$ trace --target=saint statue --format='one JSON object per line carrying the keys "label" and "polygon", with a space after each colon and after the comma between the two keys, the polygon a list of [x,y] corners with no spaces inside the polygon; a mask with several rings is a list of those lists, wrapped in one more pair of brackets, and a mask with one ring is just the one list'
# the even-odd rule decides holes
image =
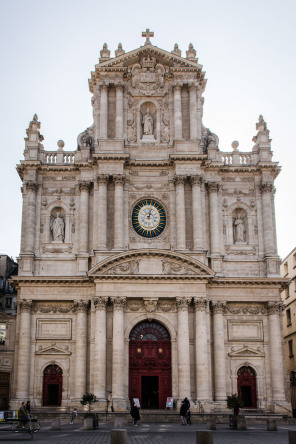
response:
{"label": "saint statue", "polygon": [[245,242],[245,227],[243,219],[242,219],[240,214],[239,213],[234,221],[234,237],[235,243],[244,242]]}
{"label": "saint statue", "polygon": [[149,108],[148,108],[145,115],[144,115],[142,123],[143,123],[143,134],[146,135],[152,135],[153,133],[153,119],[150,114],[149,112]]}
{"label": "saint statue", "polygon": [[64,242],[64,222],[62,218],[61,219],[59,211],[56,215],[56,218],[52,220],[51,225],[51,229],[53,237],[53,241],[56,242]]}

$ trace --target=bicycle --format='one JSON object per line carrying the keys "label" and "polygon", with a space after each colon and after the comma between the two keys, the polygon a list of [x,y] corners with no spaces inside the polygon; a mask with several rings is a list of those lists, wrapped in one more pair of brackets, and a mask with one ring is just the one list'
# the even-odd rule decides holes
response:
{"label": "bicycle", "polygon": [[15,432],[19,432],[26,431],[29,433],[35,433],[39,432],[40,428],[40,424],[38,422],[37,418],[32,418],[30,415],[28,418],[28,422],[24,425],[22,425],[22,421],[23,422],[21,419],[15,420],[12,423],[11,427]]}

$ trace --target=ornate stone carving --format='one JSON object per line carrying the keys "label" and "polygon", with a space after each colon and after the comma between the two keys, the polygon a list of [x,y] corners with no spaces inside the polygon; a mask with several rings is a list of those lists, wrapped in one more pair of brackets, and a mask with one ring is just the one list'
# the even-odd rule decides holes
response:
{"label": "ornate stone carving", "polygon": [[219,189],[219,184],[214,182],[209,182],[208,181],[207,186],[209,193],[216,192],[214,193],[218,193]]}
{"label": "ornate stone carving", "polygon": [[121,55],[123,55],[125,52],[122,47],[122,44],[120,43],[118,44],[118,48],[119,49],[115,50],[115,56],[118,57]]}
{"label": "ornate stone carving", "polygon": [[114,175],[113,177],[113,181],[116,187],[118,185],[123,186],[125,181],[125,176],[123,175],[121,175],[117,174],[119,175]]}
{"label": "ornate stone carving", "polygon": [[93,182],[91,181],[87,181],[83,180],[85,181],[80,181],[79,184],[79,190],[81,191],[85,191],[89,192],[92,186]]}
{"label": "ornate stone carving", "polygon": [[97,297],[99,298],[94,298],[93,300],[96,312],[98,309],[99,311],[106,310],[106,308],[108,301],[108,297]]}
{"label": "ornate stone carving", "polygon": [[189,59],[195,59],[196,57],[196,50],[194,48],[192,43],[190,43],[188,47],[188,50],[186,52],[186,58]]}
{"label": "ornate stone carving", "polygon": [[170,140],[170,123],[165,113],[162,113],[161,127],[160,138],[161,142],[164,143],[168,143]]}
{"label": "ornate stone carving", "polygon": [[102,59],[110,59],[110,50],[108,50],[108,46],[106,42],[105,44],[104,42],[102,50],[100,51],[100,55]]}
{"label": "ornate stone carving", "polygon": [[188,306],[189,306],[191,302],[191,298],[181,297],[176,297],[176,306],[178,311],[188,311]]}
{"label": "ornate stone carving", "polygon": [[166,275],[177,274],[189,275],[196,274],[195,272],[188,267],[187,267],[182,264],[171,262],[173,261],[162,260],[162,273]]}
{"label": "ornate stone carving", "polygon": [[76,312],[82,312],[86,313],[88,309],[89,304],[89,300],[75,300],[74,303],[74,308]]}
{"label": "ornate stone carving", "polygon": [[168,312],[172,310],[175,306],[175,303],[172,301],[159,301],[158,304],[159,309],[164,312]]}
{"label": "ornate stone carving", "polygon": [[151,95],[158,90],[163,88],[164,84],[164,77],[165,69],[162,64],[156,64],[156,59],[148,54],[148,55],[141,58],[140,63],[135,64],[132,68],[131,72],[132,76],[132,86],[137,90],[143,92],[147,95]]}
{"label": "ornate stone carving", "polygon": [[177,43],[174,44],[174,49],[170,52],[176,55],[181,57],[181,50],[179,48]]}
{"label": "ornate stone carving", "polygon": [[135,112],[129,112],[128,116],[127,125],[127,138],[128,142],[135,143],[137,140],[137,135],[135,119]]}
{"label": "ornate stone carving", "polygon": [[114,310],[123,310],[126,304],[126,297],[111,297],[111,302],[114,308]]}
{"label": "ornate stone carving", "polygon": [[246,241],[246,229],[244,220],[241,217],[240,213],[238,213],[236,218],[235,218],[233,222],[234,230],[234,243],[241,243]]}
{"label": "ornate stone carving", "polygon": [[197,186],[195,185],[200,186],[202,183],[202,176],[198,175],[191,175],[190,177],[190,181],[192,186]]}
{"label": "ornate stone carving", "polygon": [[138,274],[139,270],[139,260],[131,260],[133,261],[125,262],[123,263],[110,268],[105,272],[103,272],[103,274],[110,275],[133,275]]}
{"label": "ornate stone carving", "polygon": [[74,306],[73,304],[69,305],[70,304],[65,305],[61,304],[51,304],[41,305],[38,303],[36,304],[35,304],[33,308],[34,312],[47,313],[67,313],[71,312],[74,308]]}
{"label": "ornate stone carving", "polygon": [[140,310],[142,306],[142,302],[140,301],[134,301],[132,300],[128,302],[128,309],[132,311],[138,311]]}
{"label": "ornate stone carving", "polygon": [[285,307],[283,303],[279,302],[270,302],[270,301],[266,304],[268,315],[279,314],[281,314],[283,310]]}
{"label": "ornate stone carving", "polygon": [[129,170],[129,175],[132,176],[138,176],[139,174],[139,172],[135,170],[131,170],[130,172]]}
{"label": "ornate stone carving", "polygon": [[78,138],[77,139],[77,144],[79,148],[81,148],[90,147],[92,150],[94,147],[94,143],[93,145],[94,138],[94,134],[93,127],[90,127],[86,129],[86,130],[79,134]]}
{"label": "ornate stone carving", "polygon": [[100,186],[100,184],[105,185],[107,185],[109,181],[109,175],[106,175],[102,174],[97,176],[97,182]]}
{"label": "ornate stone carving", "polygon": [[27,192],[32,192],[37,193],[38,189],[38,185],[36,181],[32,181],[28,180],[30,181],[26,181],[24,184]]}
{"label": "ornate stone carving", "polygon": [[196,311],[200,311],[205,312],[207,308],[208,304],[208,300],[203,298],[199,298],[195,297],[193,301],[194,305],[195,312]]}
{"label": "ornate stone carving", "polygon": [[33,304],[32,300],[31,300],[24,299],[17,302],[18,311],[22,312],[20,313],[27,312],[31,312],[32,310]]}
{"label": "ornate stone carving", "polygon": [[264,193],[264,192],[268,193],[272,193],[274,190],[274,188],[273,183],[269,182],[262,182],[260,191],[262,192],[260,193]]}
{"label": "ornate stone carving", "polygon": [[226,309],[229,313],[234,314],[249,314],[253,315],[260,314],[266,314],[267,311],[265,306],[263,305],[241,305],[243,304],[238,305],[227,303],[226,305]]}
{"label": "ornate stone carving", "polygon": [[174,180],[175,187],[176,186],[184,185],[185,179],[186,181],[186,176],[184,175],[175,175]]}
{"label": "ornate stone carving", "polygon": [[65,224],[64,223],[63,218],[60,217],[60,213],[58,212],[57,211],[56,216],[51,219],[50,228],[52,232],[53,240],[53,242],[59,243],[63,243],[64,241]]}
{"label": "ornate stone carving", "polygon": [[148,299],[150,300],[144,300],[144,305],[146,309],[147,312],[151,313],[156,311],[158,301],[156,300],[152,300]]}
{"label": "ornate stone carving", "polygon": [[222,301],[211,301],[211,304],[214,314],[223,314],[225,310],[226,306],[226,302]]}

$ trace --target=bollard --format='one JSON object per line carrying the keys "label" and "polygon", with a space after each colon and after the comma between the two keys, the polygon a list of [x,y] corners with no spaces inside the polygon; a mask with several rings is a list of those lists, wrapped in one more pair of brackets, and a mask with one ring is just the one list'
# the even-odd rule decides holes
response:
{"label": "bollard", "polygon": [[83,429],[85,430],[89,430],[93,429],[93,418],[84,418],[84,425]]}
{"label": "bollard", "polygon": [[51,423],[51,430],[60,430],[60,418],[54,418]]}
{"label": "bollard", "polygon": [[246,418],[243,416],[237,416],[237,430],[246,430]]}
{"label": "bollard", "polygon": [[216,430],[216,418],[211,418],[207,420],[207,429],[210,430]]}
{"label": "bollard", "polygon": [[267,422],[267,431],[277,431],[277,423],[275,419],[268,419]]}
{"label": "bollard", "polygon": [[113,444],[127,444],[127,430],[125,429],[112,429],[111,432],[111,439],[110,443]]}
{"label": "bollard", "polygon": [[121,428],[123,425],[123,418],[121,417],[115,417],[114,422],[114,428]]}
{"label": "bollard", "polygon": [[208,431],[197,431],[196,434],[196,444],[213,444],[213,436],[212,432]]}
{"label": "bollard", "polygon": [[288,430],[289,442],[289,444],[296,444],[296,431]]}

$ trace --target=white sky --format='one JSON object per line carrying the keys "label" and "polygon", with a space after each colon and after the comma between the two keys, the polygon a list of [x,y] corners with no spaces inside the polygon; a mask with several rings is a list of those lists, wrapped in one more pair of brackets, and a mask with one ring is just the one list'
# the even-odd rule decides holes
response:
{"label": "white sky", "polygon": [[295,55],[296,37],[296,0],[211,0],[155,1],[115,0],[111,1],[89,0],[0,0],[0,45],[1,55],[0,88],[1,155],[0,168],[0,188],[2,193],[0,219],[0,253],[16,257],[19,253],[22,203],[19,180],[15,167],[23,157],[25,131],[35,112],[39,115],[45,150],[55,150],[59,139],[65,140],[65,150],[75,150],[77,135],[92,123],[91,95],[88,89],[88,79],[98,59],[102,44],[106,41],[113,57],[119,41],[127,52],[145,44],[140,32],[148,28],[155,33],[151,43],[170,52],[177,41],[184,57],[189,43],[193,43],[208,80],[205,93],[204,124],[220,137],[220,151],[231,151],[232,140],[238,140],[240,151],[250,151],[253,145],[252,138],[256,133],[255,126],[260,113],[266,120],[272,140],[273,157],[283,168],[276,182],[276,212],[279,254],[283,259],[296,245],[296,233],[294,226],[296,211],[293,183],[295,179],[296,149],[294,142],[296,91],[295,85],[296,61]]}

